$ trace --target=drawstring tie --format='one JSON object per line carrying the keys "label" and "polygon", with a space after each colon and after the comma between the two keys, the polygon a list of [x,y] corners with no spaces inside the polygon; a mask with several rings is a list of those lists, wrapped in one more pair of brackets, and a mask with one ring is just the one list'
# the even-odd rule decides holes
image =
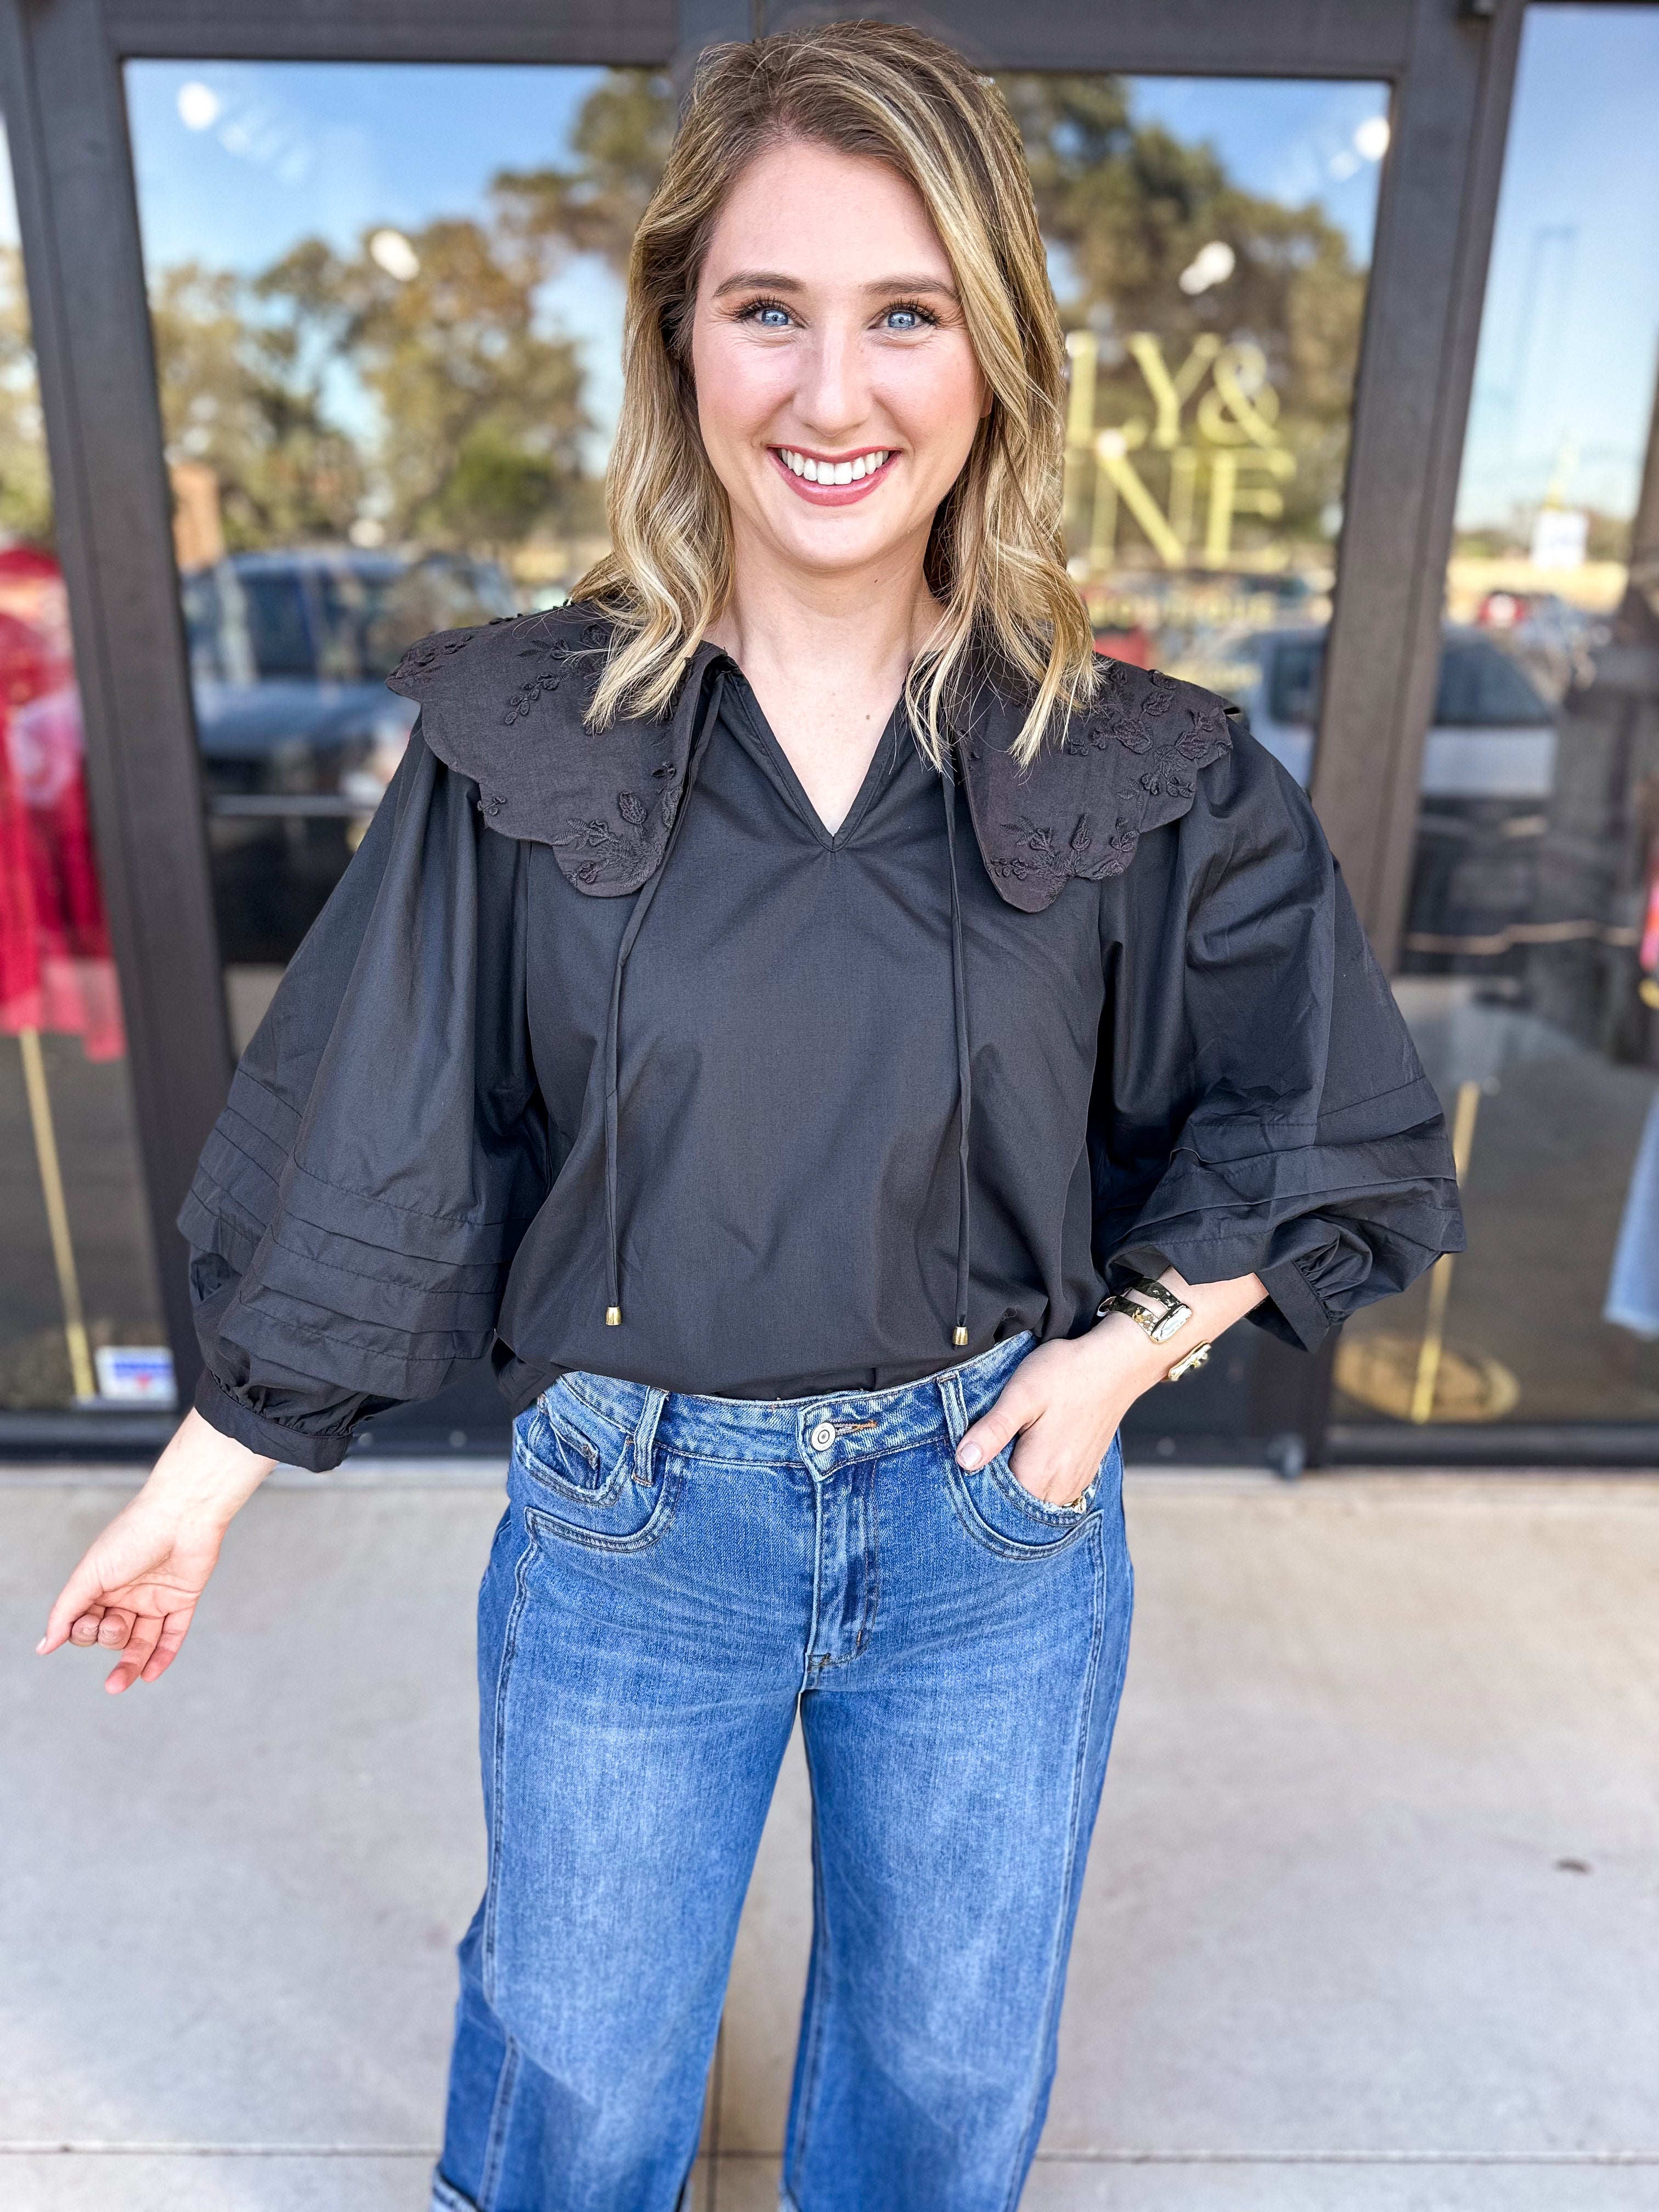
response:
{"label": "drawstring tie", "polygon": [[725,667],[717,664],[713,684],[693,738],[678,809],[659,865],[641,890],[620,942],[613,971],[605,1041],[605,1164],[607,1231],[607,1304],[604,1318],[607,1327],[620,1326],[623,1319],[619,1284],[618,1191],[618,1106],[620,1003],[625,965],[672,857],[686,817],[690,799],[719,713],[725,684]]}
{"label": "drawstring tie", "polygon": [[[634,945],[671,860],[701,766],[720,714],[726,670],[719,665],[694,736],[678,806],[659,864],[641,888],[621,939],[614,965],[605,1036],[605,1164],[607,1231],[607,1326],[621,1326],[618,1214],[618,1106],[620,1007],[624,970]],[[957,1078],[958,1231],[953,1346],[964,1349],[969,1342],[967,1309],[970,1261],[969,1145],[972,1109],[972,1079],[967,1013],[961,900],[957,858],[954,770],[947,766],[941,778],[951,889],[952,1006]]]}
{"label": "drawstring tie", "polygon": [[957,1349],[966,1347],[969,1341],[967,1315],[970,1255],[969,1180],[969,1165],[972,1097],[971,1063],[968,1030],[963,931],[956,843],[956,778],[952,763],[941,775],[951,888],[952,993],[958,1088],[958,1231],[956,1293],[956,1322],[951,1341]]}

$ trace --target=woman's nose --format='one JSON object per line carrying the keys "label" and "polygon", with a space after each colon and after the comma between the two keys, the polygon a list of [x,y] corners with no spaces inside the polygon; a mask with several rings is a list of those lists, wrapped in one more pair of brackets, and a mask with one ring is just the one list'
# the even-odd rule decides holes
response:
{"label": "woman's nose", "polygon": [[808,423],[829,444],[836,433],[852,430],[865,420],[868,408],[868,382],[862,361],[858,331],[830,327],[821,329],[807,354],[795,403],[804,422]]}

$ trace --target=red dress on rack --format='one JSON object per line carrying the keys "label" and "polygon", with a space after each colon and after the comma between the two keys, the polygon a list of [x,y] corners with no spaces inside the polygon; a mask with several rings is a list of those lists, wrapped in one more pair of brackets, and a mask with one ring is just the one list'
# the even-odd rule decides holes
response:
{"label": "red dress on rack", "polygon": [[61,574],[51,556],[16,546],[0,553],[0,1033],[14,1035],[28,1029],[80,1036],[88,1059],[109,1060],[124,1055],[125,1034],[86,799],[82,735]]}

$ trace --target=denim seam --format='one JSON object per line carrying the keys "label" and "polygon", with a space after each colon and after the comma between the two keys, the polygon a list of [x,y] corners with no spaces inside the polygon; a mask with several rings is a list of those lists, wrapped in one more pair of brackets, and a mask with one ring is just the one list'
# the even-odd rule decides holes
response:
{"label": "denim seam", "polygon": [[814,1936],[810,1966],[807,2012],[802,2021],[799,2090],[786,2147],[784,2183],[791,2203],[796,2203],[791,2166],[798,2175],[804,2170],[821,2077],[823,2044],[823,2022],[827,2001],[823,1990],[827,1980],[828,1927],[811,1753],[803,1731],[803,1750],[813,1792],[812,1847]]}
{"label": "denim seam", "polygon": [[874,1482],[869,1486],[867,1521],[865,1549],[866,1579],[866,1596],[850,1658],[856,1658],[864,1651],[877,1618],[880,1597],[880,1568],[878,1532],[878,1505]]}
{"label": "denim seam", "polygon": [[526,1519],[536,1538],[544,1535],[561,1543],[571,1543],[607,1554],[623,1555],[646,1551],[659,1542],[672,1522],[678,1489],[665,1473],[664,1482],[647,1518],[639,1528],[624,1537],[584,1528],[572,1521],[534,1505],[525,1505]]}
{"label": "denim seam", "polygon": [[[872,1493],[864,1553],[867,1595],[860,1610],[858,1627],[853,1648],[845,1653],[823,1655],[817,1662],[819,1678],[833,1667],[849,1664],[859,1658],[866,1648],[879,1602],[879,1564],[875,1501]],[[823,1486],[814,1484],[815,1501],[821,1497]]]}
{"label": "denim seam", "polygon": [[480,2185],[479,2212],[490,2212],[495,2202],[506,2153],[508,2124],[520,2063],[520,2052],[516,2039],[508,2034],[505,2035],[506,2052],[498,2079],[487,2137],[483,2170]]}
{"label": "denim seam", "polygon": [[527,1570],[535,1549],[535,1538],[526,1513],[526,1539],[514,1569],[515,1595],[504,1632],[501,1656],[498,1665],[492,1722],[492,1769],[489,1849],[481,1964],[481,1981],[485,1998],[493,2006],[495,2000],[495,1958],[502,1835],[507,1693],[522,1615],[528,1601]]}
{"label": "denim seam", "polygon": [[[809,1462],[798,1454],[765,1460],[730,1458],[695,1451],[677,1440],[662,1443],[664,1452],[704,1468],[720,1468],[738,1474],[811,1472]],[[870,1450],[847,1454],[827,1471],[830,1477],[859,1467],[876,1465],[884,1460],[909,1454],[937,1442],[937,1434],[925,1431],[896,1442],[889,1442]]]}
{"label": "denim seam", "polygon": [[820,1619],[823,1563],[823,1484],[815,1480],[811,1484],[813,1509],[813,1555],[811,1604],[803,1662],[802,1690],[803,1693],[823,1672],[823,1664],[815,1658],[815,1649]]}
{"label": "denim seam", "polygon": [[1079,1705],[1079,1723],[1073,1766],[1061,1909],[1056,1919],[1036,2075],[1025,2127],[1022,2132],[1003,2212],[1016,2212],[1025,2175],[1035,2151],[1047,2055],[1054,2035],[1073,1917],[1073,1894],[1091,1726],[1097,1685],[1106,1611],[1104,1544],[1097,1517],[1091,1527],[1090,1541],[1094,1560],[1091,1636],[1086,1674]]}

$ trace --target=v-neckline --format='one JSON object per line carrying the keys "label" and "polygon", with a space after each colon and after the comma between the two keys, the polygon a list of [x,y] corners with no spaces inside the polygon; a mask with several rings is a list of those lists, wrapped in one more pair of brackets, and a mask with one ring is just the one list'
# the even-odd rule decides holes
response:
{"label": "v-neckline", "polygon": [[861,782],[838,828],[832,832],[817,810],[771,726],[749,680],[737,669],[740,682],[732,696],[750,726],[750,733],[760,744],[767,761],[805,824],[828,849],[838,850],[858,827],[884,778],[884,755],[896,720],[904,702],[901,694],[878,738]]}

